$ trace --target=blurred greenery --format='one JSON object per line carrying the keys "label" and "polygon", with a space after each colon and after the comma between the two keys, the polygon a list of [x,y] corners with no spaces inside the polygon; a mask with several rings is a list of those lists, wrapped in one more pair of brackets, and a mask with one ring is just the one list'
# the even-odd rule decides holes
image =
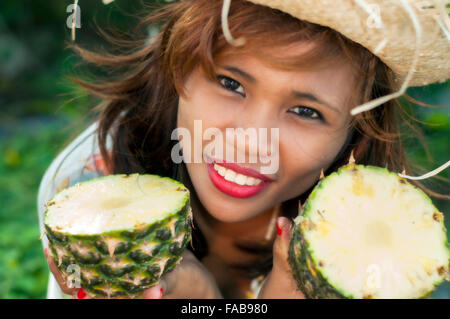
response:
{"label": "blurred greenery", "polygon": [[[69,14],[65,9],[72,1],[51,0],[45,1],[11,1],[0,1],[0,203],[0,298],[45,298],[48,275],[48,269],[42,250],[39,231],[36,202],[39,183],[47,167],[65,142],[82,130],[87,121],[86,114],[97,102],[67,80],[66,75],[77,73],[74,67],[78,60],[64,46],[70,39],[70,31],[65,24]],[[414,136],[407,136],[405,142],[411,158],[421,165],[430,170],[446,162],[450,153],[450,119],[448,107],[439,109],[414,106],[415,117],[429,124],[422,126],[429,149],[428,155]],[[129,12],[139,12],[143,5],[141,1],[118,1],[106,6],[99,0],[80,0],[81,14],[81,29],[77,29],[77,42],[91,48],[101,48],[107,45],[95,31],[94,20],[98,25],[124,29],[135,24],[136,18]],[[432,85],[422,88],[411,89],[407,92],[417,100],[435,105],[447,105],[450,98],[450,83]],[[448,201],[434,200],[440,210],[445,213],[446,227],[450,229],[450,207]],[[450,282],[439,286],[433,297],[450,298]],[[449,194],[448,181],[430,185],[434,190]],[[449,169],[439,175],[450,179]]]}
{"label": "blurred greenery", "polygon": [[56,149],[64,140],[65,136],[53,133],[63,128],[54,126],[38,130],[36,134],[17,133],[7,139],[0,140],[0,152],[3,156],[0,161],[0,202],[3,206],[0,210],[0,298],[44,298],[48,275],[39,238],[40,237],[36,212],[37,190],[44,171],[52,159]]}

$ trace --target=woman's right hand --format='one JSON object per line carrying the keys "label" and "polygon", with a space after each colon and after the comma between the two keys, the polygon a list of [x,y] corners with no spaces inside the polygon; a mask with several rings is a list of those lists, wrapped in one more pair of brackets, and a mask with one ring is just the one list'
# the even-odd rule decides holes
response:
{"label": "woman's right hand", "polygon": [[[158,299],[162,298],[171,299],[200,299],[223,298],[213,276],[206,268],[189,250],[185,250],[182,260],[173,270],[162,277],[159,283],[143,291],[141,297],[145,299]],[[47,247],[44,252],[48,262],[50,270],[64,293],[74,296],[76,298],[82,297],[87,299],[91,297],[85,294],[82,289],[69,287],[66,280],[58,269]]]}

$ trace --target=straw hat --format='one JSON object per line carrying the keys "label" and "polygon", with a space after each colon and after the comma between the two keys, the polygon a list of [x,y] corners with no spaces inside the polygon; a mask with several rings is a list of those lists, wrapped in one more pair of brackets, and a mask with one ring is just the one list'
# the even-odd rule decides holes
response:
{"label": "straw hat", "polygon": [[421,86],[436,82],[443,82],[450,77],[450,21],[445,0],[294,0],[247,0],[256,4],[268,6],[285,12],[299,19],[329,27],[367,48],[392,69],[399,84],[408,82],[408,86]]}

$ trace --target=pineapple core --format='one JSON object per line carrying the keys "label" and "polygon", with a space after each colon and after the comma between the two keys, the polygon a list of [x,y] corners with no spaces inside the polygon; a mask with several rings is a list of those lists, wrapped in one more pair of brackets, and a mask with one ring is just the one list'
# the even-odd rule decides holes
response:
{"label": "pineapple core", "polygon": [[385,222],[380,220],[376,220],[371,222],[366,225],[365,237],[365,241],[367,245],[373,246],[384,247],[390,247],[393,238],[392,231],[391,227]]}

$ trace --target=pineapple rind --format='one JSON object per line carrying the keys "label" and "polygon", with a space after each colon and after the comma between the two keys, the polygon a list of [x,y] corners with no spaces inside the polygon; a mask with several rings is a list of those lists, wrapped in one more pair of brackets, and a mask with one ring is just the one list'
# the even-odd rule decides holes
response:
{"label": "pineapple rind", "polygon": [[[307,298],[314,299],[318,299],[325,298],[329,299],[344,298],[344,295],[331,285],[327,281],[323,275],[320,268],[311,257],[308,247],[300,231],[298,230],[299,226],[295,226],[293,230],[289,247],[288,261],[291,265],[293,275],[297,282],[298,287]],[[313,270],[313,271],[308,266],[308,260]]]}
{"label": "pineapple rind", "polygon": [[[328,280],[314,255],[314,251],[305,239],[303,234],[309,230],[306,228],[304,229],[302,223],[312,211],[311,207],[316,197],[319,190],[323,188],[325,183],[329,177],[333,176],[340,175],[349,169],[361,168],[377,170],[394,175],[398,178],[403,180],[411,186],[418,190],[427,201],[433,205],[432,201],[423,190],[409,183],[403,178],[385,168],[374,166],[367,166],[361,165],[349,164],[343,166],[336,171],[319,181],[304,204],[299,214],[295,219],[291,234],[288,258],[293,275],[296,280],[298,288],[302,291],[307,298],[317,299],[318,298],[355,298],[351,294],[347,293],[338,287],[334,287]],[[433,283],[431,289],[418,298],[429,298],[434,289],[446,279],[443,277]],[[450,255],[450,247],[447,239],[445,236],[444,244]],[[446,230],[443,220],[441,220],[442,229],[445,234]],[[450,259],[445,270],[448,274],[450,266]]]}
{"label": "pineapple rind", "polygon": [[[162,276],[169,272],[181,261],[181,257],[191,237],[190,220],[191,216],[189,195],[186,191],[184,205],[177,210],[166,213],[164,217],[150,224],[142,225],[134,229],[130,228],[105,232],[100,235],[89,235],[85,234],[75,235],[52,229],[45,223],[46,234],[49,240],[49,246],[56,264],[58,268],[65,277],[74,273],[67,271],[69,265],[77,265],[81,273],[80,284],[89,296],[113,298],[117,297],[136,298],[139,293],[157,283]],[[140,245],[153,242],[156,246],[147,254],[139,250]],[[114,250],[108,250],[107,242],[113,240],[116,244]],[[181,188],[186,189],[184,185],[176,181],[169,179],[175,183],[179,183]],[[138,256],[147,255],[147,258],[138,258]]]}

